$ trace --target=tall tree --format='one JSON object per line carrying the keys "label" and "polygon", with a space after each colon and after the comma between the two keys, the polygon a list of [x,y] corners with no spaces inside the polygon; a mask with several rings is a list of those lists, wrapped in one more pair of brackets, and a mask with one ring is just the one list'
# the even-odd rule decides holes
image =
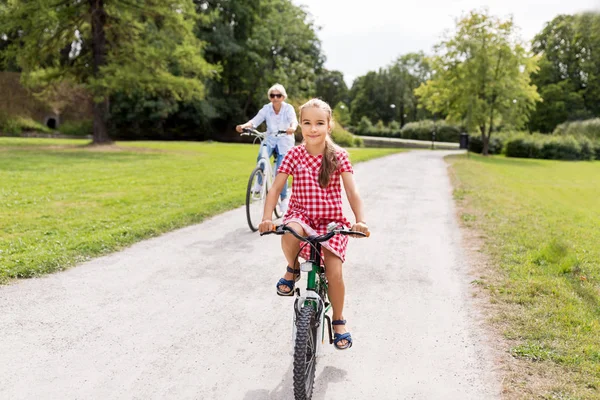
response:
{"label": "tall tree", "polygon": [[532,49],[535,54],[540,56],[539,71],[532,75],[532,82],[537,86],[544,101],[538,104],[529,124],[530,129],[550,133],[558,124],[570,120],[585,119],[600,115],[600,52],[600,13],[586,13],[579,15],[559,15],[549,22],[533,40]]}
{"label": "tall tree", "polygon": [[471,131],[477,129],[482,136],[484,156],[488,154],[489,140],[495,127],[499,125],[521,127],[527,122],[529,114],[535,106],[535,102],[541,100],[536,88],[530,81],[530,74],[537,70],[537,59],[529,55],[515,33],[515,27],[511,19],[503,21],[484,12],[472,11],[457,22],[457,28],[454,35],[443,41],[436,48],[437,55],[430,60],[434,77],[415,90],[426,108],[433,112],[446,114],[448,120],[464,123]]}
{"label": "tall tree", "polygon": [[400,57],[389,66],[376,71],[372,71],[363,76],[356,79],[350,91],[352,118],[353,124],[357,124],[363,117],[367,117],[373,124],[380,120],[386,123],[397,121],[402,127],[405,123],[424,118],[426,113],[418,109],[418,100],[414,93],[414,89],[424,82],[429,77],[430,71],[427,60],[423,53],[410,53]]}
{"label": "tall tree", "polygon": [[267,101],[266,90],[277,81],[285,86],[291,101],[298,101],[315,95],[315,82],[321,70],[324,59],[314,24],[305,10],[293,4],[291,0],[195,0],[199,14],[213,17],[213,24],[198,27],[198,35],[200,39],[209,43],[206,49],[206,56],[209,61],[223,65],[221,80],[211,82],[209,96],[211,104],[204,108],[211,108],[217,131],[232,131],[232,126],[252,116]]}
{"label": "tall tree", "polygon": [[204,80],[218,73],[218,68],[206,62],[202,55],[203,43],[196,38],[193,31],[198,17],[192,0],[86,0],[13,0],[0,9],[0,25],[7,35],[18,35],[5,52],[6,57],[17,56],[18,63],[24,74],[24,82],[36,86],[67,80],[83,85],[94,97],[94,143],[110,143],[107,126],[109,116],[109,97],[114,93],[159,95],[177,100],[201,99],[205,94]]}
{"label": "tall tree", "polygon": [[335,108],[339,102],[348,103],[348,88],[344,80],[343,73],[339,71],[331,70],[324,70],[317,76],[316,83],[316,96],[321,98],[329,104],[333,108]]}

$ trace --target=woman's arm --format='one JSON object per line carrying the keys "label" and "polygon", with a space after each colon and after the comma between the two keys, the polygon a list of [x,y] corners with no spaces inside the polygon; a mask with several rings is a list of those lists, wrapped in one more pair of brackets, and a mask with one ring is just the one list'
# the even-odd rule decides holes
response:
{"label": "woman's arm", "polygon": [[349,203],[355,216],[355,223],[351,230],[366,233],[369,231],[365,219],[363,208],[363,203],[355,183],[354,177],[351,172],[342,172],[341,176]]}
{"label": "woman's arm", "polygon": [[236,130],[241,133],[244,128],[255,128],[259,126],[266,118],[266,111],[264,106],[257,114],[256,116],[246,123],[241,125],[236,126]]}
{"label": "woman's arm", "polygon": [[261,233],[272,230],[273,223],[271,219],[274,209],[277,204],[277,200],[287,180],[289,175],[281,172],[276,175],[274,182],[267,195],[263,215],[262,221],[259,226],[259,230]]}
{"label": "woman's arm", "polygon": [[291,122],[290,121],[290,126],[287,130],[288,135],[289,134],[293,134],[296,130],[298,126],[298,122],[297,118],[296,113],[293,106],[289,105],[288,110],[288,118]]}

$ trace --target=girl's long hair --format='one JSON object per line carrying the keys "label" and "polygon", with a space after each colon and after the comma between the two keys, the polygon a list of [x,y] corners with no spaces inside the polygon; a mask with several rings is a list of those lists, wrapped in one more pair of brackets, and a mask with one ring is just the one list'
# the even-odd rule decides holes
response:
{"label": "girl's long hair", "polygon": [[[319,183],[322,188],[326,188],[330,184],[331,175],[338,169],[338,161],[336,153],[337,149],[337,145],[332,140],[329,132],[327,133],[322,162],[319,173]],[[302,121],[302,113],[303,109],[312,107],[321,109],[321,110],[325,111],[328,117],[328,125],[331,131],[334,125],[332,109],[326,102],[320,99],[313,98],[300,107],[300,121]]]}

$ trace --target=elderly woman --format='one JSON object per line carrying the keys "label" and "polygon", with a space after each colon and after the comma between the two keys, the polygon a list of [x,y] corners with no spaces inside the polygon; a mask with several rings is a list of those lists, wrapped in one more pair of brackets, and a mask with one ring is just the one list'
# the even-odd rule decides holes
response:
{"label": "elderly woman", "polygon": [[[277,152],[276,171],[281,164],[285,155],[295,144],[294,133],[298,125],[296,114],[293,106],[285,102],[287,95],[285,88],[280,84],[275,84],[267,92],[270,103],[263,106],[256,116],[246,123],[236,127],[236,130],[241,133],[244,128],[256,128],[264,121],[266,121],[267,131],[267,136],[262,145],[266,147],[270,158],[275,150]],[[287,182],[281,193],[281,203],[282,213],[286,212],[288,203],[287,194]],[[286,131],[287,135],[276,137],[277,131]]]}

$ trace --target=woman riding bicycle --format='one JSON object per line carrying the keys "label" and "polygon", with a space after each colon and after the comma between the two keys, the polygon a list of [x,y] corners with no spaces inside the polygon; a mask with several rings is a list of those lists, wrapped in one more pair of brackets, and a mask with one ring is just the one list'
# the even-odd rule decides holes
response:
{"label": "woman riding bicycle", "polygon": [[[254,118],[244,124],[236,126],[236,130],[241,133],[244,128],[257,128],[262,122],[266,121],[267,131],[267,135],[262,145],[266,147],[269,158],[273,155],[273,151],[277,153],[276,164],[276,170],[279,168],[286,154],[295,144],[294,133],[298,125],[296,114],[293,106],[285,102],[287,95],[285,88],[280,84],[275,84],[267,92],[270,103],[265,105]],[[287,195],[287,181],[281,193],[281,212],[286,213],[288,202]],[[284,136],[275,136],[280,131],[284,131],[288,134]],[[260,157],[260,149],[259,149],[257,161]],[[253,188],[257,192],[260,188]]]}

